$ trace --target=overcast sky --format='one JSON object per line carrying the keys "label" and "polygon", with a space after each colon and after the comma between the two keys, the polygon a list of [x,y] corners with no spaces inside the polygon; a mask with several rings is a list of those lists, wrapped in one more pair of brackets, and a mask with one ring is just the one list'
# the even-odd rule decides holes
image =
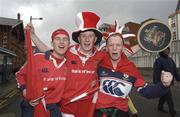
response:
{"label": "overcast sky", "polygon": [[175,12],[176,7],[178,0],[0,0],[0,17],[16,18],[18,11],[21,15],[21,18],[24,22],[24,27],[28,21],[29,23],[30,16],[33,16],[34,18],[41,17],[44,19],[41,21],[33,21],[36,31],[36,32],[43,41],[50,46],[50,40],[51,32],[55,29],[61,27],[67,29],[71,34],[76,28],[75,21],[75,17],[78,12],[85,11],[92,11],[98,14],[104,22],[109,23],[114,23],[115,18],[122,24],[130,21],[133,22],[139,23],[149,18],[153,18],[158,19],[167,24],[168,16],[174,12]]}

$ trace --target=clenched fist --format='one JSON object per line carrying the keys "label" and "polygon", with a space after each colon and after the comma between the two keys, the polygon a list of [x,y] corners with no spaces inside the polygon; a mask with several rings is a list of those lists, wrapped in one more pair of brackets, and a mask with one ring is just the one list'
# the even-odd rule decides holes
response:
{"label": "clenched fist", "polygon": [[170,86],[173,79],[173,77],[171,73],[169,72],[161,71],[161,81],[164,86]]}

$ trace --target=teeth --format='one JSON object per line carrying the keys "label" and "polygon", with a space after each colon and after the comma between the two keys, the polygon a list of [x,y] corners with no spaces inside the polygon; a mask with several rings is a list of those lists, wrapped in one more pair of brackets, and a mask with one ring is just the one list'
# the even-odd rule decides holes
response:
{"label": "teeth", "polygon": [[59,46],[59,48],[64,48],[64,46]]}

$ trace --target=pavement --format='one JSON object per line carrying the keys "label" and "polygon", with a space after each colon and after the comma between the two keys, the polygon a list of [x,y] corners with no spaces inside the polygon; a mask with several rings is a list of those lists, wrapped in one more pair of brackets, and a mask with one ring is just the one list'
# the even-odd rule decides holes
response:
{"label": "pavement", "polygon": [[[9,105],[9,104],[13,102],[13,101],[17,96],[17,91],[18,93],[17,86],[15,78],[11,78],[13,79],[9,79],[7,82],[3,83],[0,82],[0,110],[5,107]],[[0,112],[0,117],[15,117],[15,114],[13,113],[1,114]]]}
{"label": "pavement", "polygon": [[17,116],[13,113],[9,113],[5,114],[0,114],[0,117],[15,117]]}

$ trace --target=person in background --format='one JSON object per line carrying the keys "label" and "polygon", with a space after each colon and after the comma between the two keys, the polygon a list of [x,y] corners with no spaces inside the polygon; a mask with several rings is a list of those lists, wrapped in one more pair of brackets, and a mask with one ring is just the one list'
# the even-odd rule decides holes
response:
{"label": "person in background", "polygon": [[[42,88],[36,89],[39,90],[43,89],[45,102],[46,102],[46,106],[48,113],[47,112],[47,117],[62,117],[62,115],[60,111],[59,110],[59,104],[62,98],[63,93],[64,91],[67,74],[67,67],[65,63],[66,61],[65,54],[70,44],[69,35],[67,31],[61,28],[54,31],[51,36],[53,49],[45,52],[46,53],[37,53],[33,55],[33,59],[35,60],[35,70],[37,74],[37,85],[41,85],[40,84],[39,82],[43,82]],[[41,100],[27,100],[26,97],[26,89],[27,81],[26,83],[27,77],[26,79],[27,73],[27,64],[23,64],[25,65],[16,73],[16,77],[19,90],[21,91],[24,99],[21,104],[22,113],[22,117],[33,117],[33,107],[40,103]],[[32,24],[30,24],[26,27],[27,31],[31,29]]]}
{"label": "person in background", "polygon": [[[153,82],[156,84],[160,82],[161,82],[160,75],[163,70],[166,71],[170,72],[173,76],[173,80],[171,84],[172,85],[173,85],[175,78],[178,81],[180,81],[180,76],[177,70],[176,65],[171,57],[169,57],[170,49],[170,47],[169,47],[161,52],[159,52],[159,56],[155,61],[153,67]],[[176,113],[175,108],[174,110],[174,106],[171,90],[171,86],[168,91],[165,95],[161,96],[158,103],[158,109],[159,111],[167,113],[166,109],[165,111],[164,108],[164,103],[167,102],[169,110],[169,112],[171,116],[171,117],[175,117]]]}

